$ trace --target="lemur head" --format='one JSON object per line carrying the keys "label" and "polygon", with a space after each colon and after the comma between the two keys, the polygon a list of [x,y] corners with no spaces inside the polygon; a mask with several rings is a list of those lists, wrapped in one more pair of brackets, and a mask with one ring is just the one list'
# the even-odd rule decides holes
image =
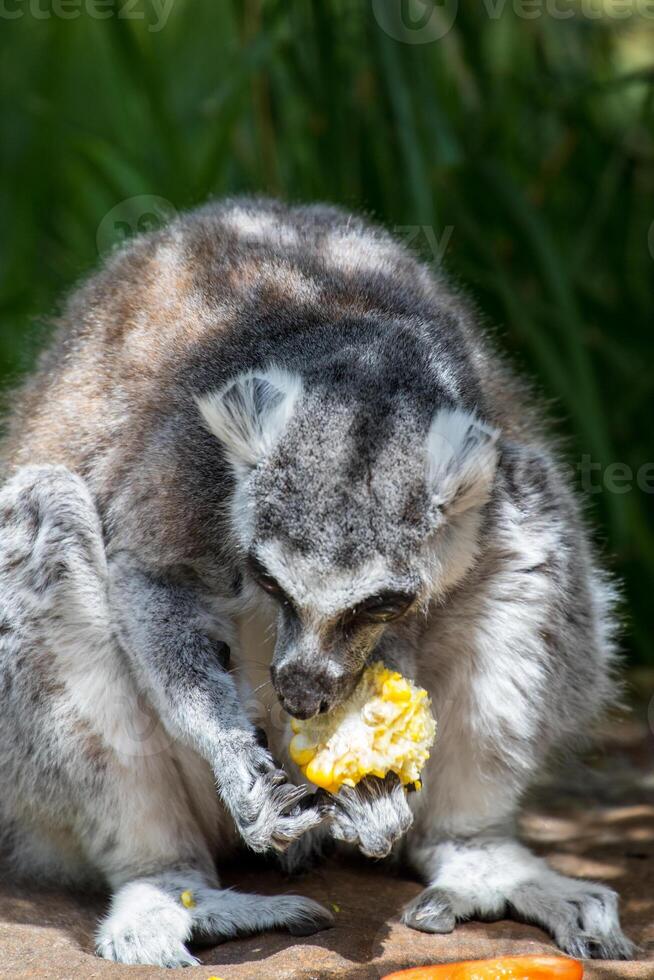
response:
{"label": "lemur head", "polygon": [[206,425],[221,442],[236,479],[230,521],[250,581],[276,604],[278,615],[277,642],[270,674],[283,708],[300,719],[325,711],[348,696],[380,640],[460,580],[474,561],[484,502],[488,500],[497,464],[496,431],[476,416],[445,399],[439,404],[414,395],[409,386],[389,392],[325,370],[309,376],[273,367],[233,377],[222,389],[198,400]]}

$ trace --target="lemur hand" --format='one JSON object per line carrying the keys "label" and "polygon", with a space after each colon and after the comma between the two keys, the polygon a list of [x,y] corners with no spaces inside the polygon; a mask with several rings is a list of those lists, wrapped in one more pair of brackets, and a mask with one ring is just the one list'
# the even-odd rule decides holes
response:
{"label": "lemur hand", "polygon": [[336,839],[358,844],[360,850],[367,856],[381,858],[389,854],[394,844],[410,827],[413,821],[413,815],[407,801],[406,792],[395,774],[390,772],[383,780],[372,776],[366,777],[353,788],[342,786],[337,796],[331,797],[331,832]]}
{"label": "lemur hand", "polygon": [[251,738],[246,736],[229,746],[230,762],[227,773],[220,781],[221,796],[229,810],[244,841],[253,851],[262,852],[272,848],[283,852],[290,843],[321,823],[327,815],[326,807],[319,797],[304,786],[296,786],[290,783],[286,774],[277,764],[268,750],[255,733]]}

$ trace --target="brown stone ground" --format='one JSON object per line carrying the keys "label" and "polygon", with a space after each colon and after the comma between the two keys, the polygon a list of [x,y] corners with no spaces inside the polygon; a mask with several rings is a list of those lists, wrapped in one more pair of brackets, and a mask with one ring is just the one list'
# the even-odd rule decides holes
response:
{"label": "brown stone ground", "polygon": [[[243,889],[275,893],[298,890],[336,909],[336,927],[300,941],[282,933],[269,933],[197,952],[203,964],[184,973],[185,979],[270,980],[284,978],[379,978],[394,969],[423,964],[502,955],[554,952],[553,942],[539,929],[506,921],[491,924],[469,922],[448,936],[430,936],[407,929],[399,923],[400,908],[421,888],[415,881],[391,876],[380,867],[356,861],[331,864],[293,883],[270,870],[235,868],[225,882]],[[654,978],[654,775],[652,769],[654,742],[650,726],[632,716],[615,719],[589,766],[568,768],[566,780],[543,786],[526,810],[523,825],[524,838],[562,872],[606,881],[621,893],[623,928],[641,947],[637,962],[587,962],[584,977],[599,980],[619,978]],[[93,953],[93,929],[104,904],[99,899],[40,892],[4,884],[0,885],[0,980],[31,977],[46,980],[170,978],[170,971],[151,967],[126,967],[99,960]]]}

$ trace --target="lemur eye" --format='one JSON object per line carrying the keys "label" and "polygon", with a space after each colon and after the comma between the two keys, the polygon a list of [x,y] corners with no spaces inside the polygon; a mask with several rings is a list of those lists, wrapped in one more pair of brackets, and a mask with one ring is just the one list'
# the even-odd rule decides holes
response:
{"label": "lemur eye", "polygon": [[251,576],[262,589],[272,596],[276,598],[285,605],[291,605],[291,601],[281,586],[274,577],[270,575],[262,564],[255,558],[250,556],[248,560],[248,565]]}
{"label": "lemur eye", "polygon": [[261,563],[255,558],[249,557],[248,562],[249,570],[251,575],[258,585],[267,592],[273,595],[279,594],[283,592],[281,587],[274,577],[270,575]]}
{"label": "lemur eye", "polygon": [[408,610],[415,600],[415,595],[406,593],[386,592],[378,595],[369,597],[358,604],[346,614],[346,624],[380,623],[389,622],[399,618]]}

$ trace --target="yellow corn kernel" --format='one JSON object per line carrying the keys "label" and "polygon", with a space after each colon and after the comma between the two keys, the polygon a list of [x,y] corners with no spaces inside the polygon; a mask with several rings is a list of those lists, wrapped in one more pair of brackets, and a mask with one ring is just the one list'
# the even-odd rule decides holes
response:
{"label": "yellow corn kernel", "polygon": [[366,669],[359,684],[348,700],[328,713],[304,721],[291,719],[293,735],[290,744],[291,757],[309,781],[334,793],[343,785],[354,786],[368,774],[382,777],[394,771],[405,785],[414,784],[417,790],[421,788],[419,774],[429,756],[429,750],[435,738],[436,726],[427,692],[378,661]]}
{"label": "yellow corn kernel", "polygon": [[305,774],[310,781],[319,786],[325,788],[329,788],[333,781],[333,767],[328,765],[321,765],[320,761],[314,757],[304,768]]}

